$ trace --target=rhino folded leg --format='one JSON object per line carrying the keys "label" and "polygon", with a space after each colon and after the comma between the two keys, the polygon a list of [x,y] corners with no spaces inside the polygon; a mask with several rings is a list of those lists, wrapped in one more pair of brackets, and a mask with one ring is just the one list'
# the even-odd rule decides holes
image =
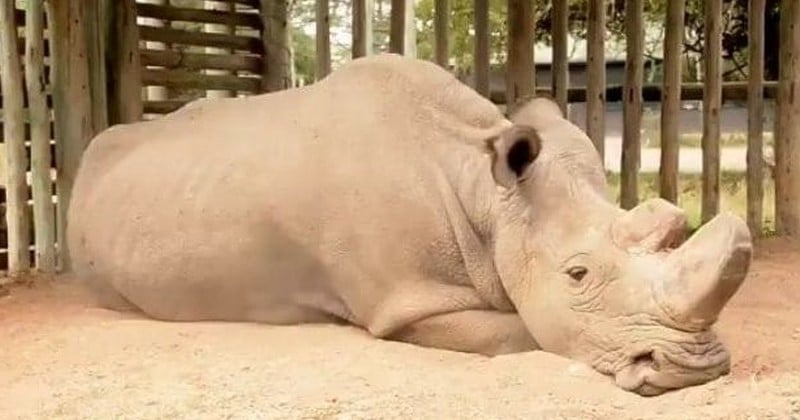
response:
{"label": "rhino folded leg", "polygon": [[517,314],[488,310],[466,310],[437,315],[414,322],[385,338],[391,340],[405,342],[427,347],[463,352],[484,354],[488,356],[537,350],[539,346],[534,340]]}

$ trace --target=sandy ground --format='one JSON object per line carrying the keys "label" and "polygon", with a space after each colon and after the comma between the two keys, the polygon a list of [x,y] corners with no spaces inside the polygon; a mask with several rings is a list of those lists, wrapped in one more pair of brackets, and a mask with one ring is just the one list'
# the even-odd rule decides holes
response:
{"label": "sandy ground", "polygon": [[280,327],[250,324],[200,323],[164,323],[98,309],[88,305],[79,290],[67,283],[37,282],[30,286],[16,286],[0,300],[0,419],[168,419],[277,418],[532,419],[542,418],[787,419],[800,417],[800,243],[770,240],[760,245],[752,274],[720,319],[719,331],[731,347],[734,363],[732,374],[711,383],[647,399],[617,389],[608,379],[575,362],[541,352],[487,358],[371,339],[356,329],[332,326]]}

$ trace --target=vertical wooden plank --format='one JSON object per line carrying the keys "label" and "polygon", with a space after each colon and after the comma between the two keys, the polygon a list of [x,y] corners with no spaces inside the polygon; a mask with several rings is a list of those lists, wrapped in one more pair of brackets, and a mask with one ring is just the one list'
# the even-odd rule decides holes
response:
{"label": "vertical wooden plank", "polygon": [[330,21],[329,0],[316,0],[316,80],[321,80],[329,74],[331,70],[330,30]]}
{"label": "vertical wooden plank", "polygon": [[800,117],[800,45],[800,4],[795,0],[782,0],[780,7],[780,73],[778,97],[778,116],[776,123],[775,161],[776,229],[778,234],[800,238]]}
{"label": "vertical wooden plank", "polygon": [[588,1],[587,46],[587,67],[586,120],[587,134],[601,157],[601,161],[605,164],[605,131],[606,77],[605,52],[606,12],[605,13],[606,0]]}
{"label": "vertical wooden plank", "polygon": [[752,234],[756,236],[761,236],[763,229],[763,211],[764,181],[763,130],[764,99],[763,90],[764,66],[765,0],[749,0],[749,37],[748,48],[749,52],[748,109],[747,179],[747,222]]}
{"label": "vertical wooden plank", "polygon": [[434,20],[435,46],[435,62],[444,68],[448,68],[449,62],[449,26],[450,0],[435,0],[434,7],[435,7]]}
{"label": "vertical wooden plank", "polygon": [[489,0],[474,0],[475,26],[474,62],[475,80],[475,88],[478,93],[488,98],[490,93],[489,30]]}
{"label": "vertical wooden plank", "polygon": [[643,56],[643,40],[644,36],[643,23],[643,0],[625,0],[626,53],[623,111],[623,131],[621,161],[621,174],[620,185],[621,189],[620,206],[626,209],[630,209],[638,205],[638,174],[640,166],[641,142],[640,134],[642,111]]}
{"label": "vertical wooden plank", "polygon": [[[208,0],[204,2],[204,9],[209,10],[225,12],[230,13],[234,12],[233,3],[220,2]],[[205,33],[222,34],[233,34],[235,28],[225,24],[212,24],[208,23],[203,25]],[[225,98],[235,96],[236,91],[220,90],[206,90],[205,96],[211,98]],[[206,47],[206,53],[213,54],[229,55],[236,52],[231,49]],[[208,69],[204,72],[209,75],[230,75],[231,71],[212,69]]]}
{"label": "vertical wooden plank", "polygon": [[28,97],[31,129],[31,170],[35,244],[35,265],[38,270],[47,274],[54,274],[56,266],[55,241],[55,209],[52,201],[51,158],[51,146],[50,113],[46,99],[44,65],[44,42],[43,38],[44,20],[44,0],[28,0],[26,5],[25,48],[25,78]]}
{"label": "vertical wooden plank", "polygon": [[25,124],[23,80],[20,59],[18,52],[18,40],[14,1],[7,0],[0,3],[0,86],[3,96],[3,123],[7,170],[6,179],[6,218],[8,237],[8,276],[18,276],[27,273],[31,266],[29,253],[30,239],[30,222],[27,209],[28,196],[26,174],[28,164],[25,143]]}
{"label": "vertical wooden plank", "polygon": [[406,31],[406,19],[407,15],[406,8],[408,7],[407,0],[391,0],[390,27],[389,52],[397,54],[404,54],[406,50],[405,44],[406,38],[405,29]]}
{"label": "vertical wooden plank", "polygon": [[288,13],[288,0],[261,0],[261,15],[263,23],[262,39],[265,51],[264,64],[262,77],[263,89],[266,93],[292,88],[292,81],[290,47],[290,35]]}
{"label": "vertical wooden plank", "polygon": [[553,0],[552,19],[553,19],[552,30],[553,43],[552,72],[552,87],[553,97],[561,109],[564,115],[568,115],[567,103],[568,99],[567,95],[568,91],[569,77],[568,47],[567,43],[568,39],[568,0]]}
{"label": "vertical wooden plank", "polygon": [[372,54],[373,40],[373,27],[372,22],[374,6],[374,0],[353,0],[352,7],[352,58],[364,57]]}
{"label": "vertical wooden plank", "polygon": [[507,0],[508,44],[506,78],[506,92],[507,112],[512,113],[521,102],[535,94],[534,40],[534,15],[533,0]]}
{"label": "vertical wooden plank", "polygon": [[718,214],[720,202],[719,192],[720,176],[720,120],[722,75],[721,71],[722,39],[722,0],[706,0],[705,5],[705,44],[703,64],[704,78],[703,123],[702,149],[703,153],[701,221],[705,223]]}
{"label": "vertical wooden plank", "polygon": [[111,27],[108,51],[110,67],[109,80],[109,124],[136,122],[142,119],[142,89],[141,66],[139,51],[139,33],[136,19],[135,0],[118,0],[113,2],[113,9],[111,13]]}
{"label": "vertical wooden plank", "polygon": [[664,42],[664,77],[662,82],[661,111],[661,134],[660,145],[661,149],[659,177],[659,189],[661,197],[673,203],[678,203],[679,142],[679,131],[681,92],[681,61],[683,47],[685,0],[672,0],[667,4],[666,30]]}

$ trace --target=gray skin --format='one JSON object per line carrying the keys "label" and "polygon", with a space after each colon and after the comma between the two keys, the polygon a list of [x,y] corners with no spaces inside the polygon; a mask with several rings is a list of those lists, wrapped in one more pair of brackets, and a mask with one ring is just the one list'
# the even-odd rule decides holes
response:
{"label": "gray skin", "polygon": [[585,134],[563,117],[550,100],[534,99],[507,120],[495,106],[436,65],[395,55],[381,55],[355,60],[312,86],[271,94],[194,103],[156,121],[114,127],[100,134],[85,151],[69,206],[67,237],[75,274],[95,290],[105,307],[136,310],[156,319],[180,321],[221,320],[289,324],[342,322],[362,327],[375,337],[443,349],[492,355],[541,349],[580,361],[613,378],[620,387],[646,396],[706,382],[729,372],[730,357],[711,329],[718,315],[745,277],[751,259],[751,238],[742,219],[722,213],[683,244],[687,219],[681,210],[662,200],[650,200],[627,212],[610,202],[600,159]]}

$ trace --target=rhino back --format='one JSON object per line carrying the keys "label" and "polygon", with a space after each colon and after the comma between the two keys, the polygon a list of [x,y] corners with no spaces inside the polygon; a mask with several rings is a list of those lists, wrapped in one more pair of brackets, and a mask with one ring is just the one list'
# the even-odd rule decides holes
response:
{"label": "rhino back", "polygon": [[[112,285],[117,292],[151,316],[168,319],[201,319],[262,320],[276,323],[341,318],[364,325],[380,315],[376,303],[387,299],[405,284],[413,284],[417,294],[426,294],[425,287],[440,288],[440,283],[459,287],[470,283],[441,194],[447,169],[434,149],[452,147],[436,130],[423,131],[431,116],[406,103],[415,99],[401,94],[392,99],[369,87],[352,89],[345,83],[318,84],[312,87],[254,97],[198,102],[159,120],[115,128],[97,138],[88,150],[76,183],[70,214],[70,246],[77,275]],[[476,125],[454,118],[469,128]],[[440,143],[431,148],[430,139]]]}

